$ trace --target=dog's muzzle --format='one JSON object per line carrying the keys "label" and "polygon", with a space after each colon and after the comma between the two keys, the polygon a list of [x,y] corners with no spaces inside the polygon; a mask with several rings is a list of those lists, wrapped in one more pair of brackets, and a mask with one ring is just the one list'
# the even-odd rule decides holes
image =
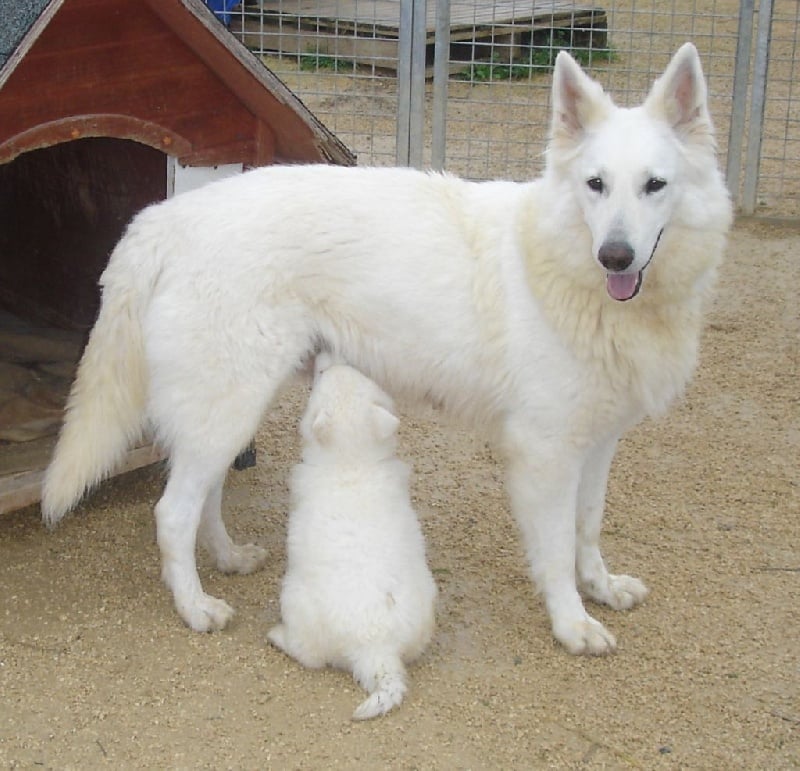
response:
{"label": "dog's muzzle", "polygon": [[610,241],[603,244],[598,251],[598,260],[607,271],[607,292],[612,299],[622,302],[632,299],[639,293],[642,285],[644,272],[652,260],[663,232],[663,227],[658,234],[646,264],[637,272],[627,272],[634,260],[635,256],[634,249],[625,241]]}

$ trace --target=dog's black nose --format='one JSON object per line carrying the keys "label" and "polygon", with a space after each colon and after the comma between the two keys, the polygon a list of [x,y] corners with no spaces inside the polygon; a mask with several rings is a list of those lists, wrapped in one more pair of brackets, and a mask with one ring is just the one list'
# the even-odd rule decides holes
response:
{"label": "dog's black nose", "polygon": [[627,269],[632,263],[635,256],[634,251],[628,243],[621,241],[608,241],[601,246],[598,253],[598,258],[603,267],[612,272],[618,272]]}

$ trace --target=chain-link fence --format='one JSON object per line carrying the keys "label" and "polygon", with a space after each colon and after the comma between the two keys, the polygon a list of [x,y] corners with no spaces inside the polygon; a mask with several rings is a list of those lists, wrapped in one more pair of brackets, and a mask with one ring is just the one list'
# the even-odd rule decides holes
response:
{"label": "chain-link fence", "polygon": [[[555,53],[564,47],[625,106],[639,101],[677,48],[690,39],[701,52],[723,165],[738,204],[746,211],[782,217],[800,218],[800,66],[798,0],[611,0],[585,3],[562,0],[449,0],[446,20],[436,23],[444,2],[411,0],[264,0],[261,5],[236,6],[228,19],[230,29],[255,51],[358,156],[360,163],[384,165],[407,160],[397,140],[411,142],[413,163],[438,166],[471,178],[527,179],[540,171],[549,116],[550,72]],[[415,47],[409,49],[409,26],[418,24]],[[413,123],[409,134],[403,124],[409,112]],[[412,86],[411,102],[406,101],[409,78]]]}

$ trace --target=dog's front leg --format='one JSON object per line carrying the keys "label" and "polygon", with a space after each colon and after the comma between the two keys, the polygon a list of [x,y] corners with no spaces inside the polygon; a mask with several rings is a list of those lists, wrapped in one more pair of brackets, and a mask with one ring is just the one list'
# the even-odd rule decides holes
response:
{"label": "dog's front leg", "polygon": [[550,617],[554,635],[570,653],[600,655],[612,652],[616,645],[613,635],[587,613],[577,589],[575,572],[576,556],[576,507],[582,459],[573,451],[562,448],[546,454],[537,451],[533,456],[529,449],[520,448],[509,457],[508,482],[513,512],[521,530],[535,585],[543,597]]}
{"label": "dog's front leg", "polygon": [[614,575],[609,573],[603,559],[600,548],[600,536],[604,512],[608,476],[617,445],[617,437],[613,436],[597,444],[588,454],[584,465],[578,490],[576,564],[579,588],[589,598],[618,610],[629,609],[643,601],[649,591],[639,579],[626,575]]}

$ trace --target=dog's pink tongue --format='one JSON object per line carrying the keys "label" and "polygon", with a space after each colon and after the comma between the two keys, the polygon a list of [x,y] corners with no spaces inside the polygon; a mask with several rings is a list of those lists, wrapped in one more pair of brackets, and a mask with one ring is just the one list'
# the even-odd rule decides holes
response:
{"label": "dog's pink tongue", "polygon": [[639,277],[637,273],[629,274],[609,273],[607,276],[607,291],[610,297],[618,301],[625,301],[630,299],[637,293]]}

